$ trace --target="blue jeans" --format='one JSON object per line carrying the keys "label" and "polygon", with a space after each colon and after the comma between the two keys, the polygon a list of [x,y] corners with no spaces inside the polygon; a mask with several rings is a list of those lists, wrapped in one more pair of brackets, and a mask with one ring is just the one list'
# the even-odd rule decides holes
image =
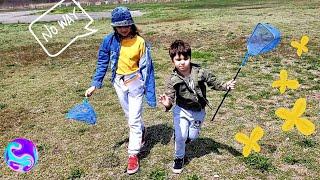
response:
{"label": "blue jeans", "polygon": [[[142,119],[143,101],[144,89],[143,82],[141,78],[137,78],[133,79],[136,73],[128,75],[116,75],[113,85],[115,89],[126,118],[128,122],[128,125],[130,130],[129,135],[128,154],[131,155],[138,154],[141,148],[142,135],[142,131],[144,128],[144,124]],[[126,84],[125,83],[128,79],[130,82]]]}
{"label": "blue jeans", "polygon": [[185,149],[187,137],[188,138],[192,139],[190,140],[195,140],[199,135],[202,123],[203,123],[206,114],[204,108],[200,111],[193,111],[184,109],[176,105],[173,110],[174,129],[175,137],[175,156],[178,158],[183,158],[185,155]]}

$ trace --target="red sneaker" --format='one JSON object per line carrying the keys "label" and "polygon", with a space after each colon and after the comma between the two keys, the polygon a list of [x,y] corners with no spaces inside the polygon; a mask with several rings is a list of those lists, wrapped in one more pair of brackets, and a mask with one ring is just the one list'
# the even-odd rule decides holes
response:
{"label": "red sneaker", "polygon": [[139,160],[137,155],[130,155],[128,159],[128,163],[127,172],[128,174],[132,174],[136,173],[139,169]]}

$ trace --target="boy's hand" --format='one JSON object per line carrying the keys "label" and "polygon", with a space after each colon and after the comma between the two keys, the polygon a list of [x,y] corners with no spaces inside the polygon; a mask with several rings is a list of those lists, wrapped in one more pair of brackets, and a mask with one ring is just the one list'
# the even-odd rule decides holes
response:
{"label": "boy's hand", "polygon": [[92,86],[86,90],[85,95],[86,97],[90,97],[93,93],[95,90],[96,89],[95,86]]}
{"label": "boy's hand", "polygon": [[227,89],[228,91],[228,89],[232,90],[235,89],[236,81],[235,80],[231,80],[225,83],[226,90]]}
{"label": "boy's hand", "polygon": [[167,95],[163,94],[164,95],[160,95],[159,98],[159,102],[165,106],[167,108],[171,106],[171,101],[169,97]]}

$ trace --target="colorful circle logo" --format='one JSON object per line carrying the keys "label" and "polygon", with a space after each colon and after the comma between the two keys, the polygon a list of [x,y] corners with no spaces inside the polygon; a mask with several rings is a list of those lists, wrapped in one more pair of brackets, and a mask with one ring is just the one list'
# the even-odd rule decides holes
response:
{"label": "colorful circle logo", "polygon": [[32,141],[27,139],[22,138],[18,138],[11,141],[6,148],[4,153],[5,161],[9,168],[15,171],[20,172],[27,172],[31,170],[36,164],[38,160],[38,153],[36,147]]}

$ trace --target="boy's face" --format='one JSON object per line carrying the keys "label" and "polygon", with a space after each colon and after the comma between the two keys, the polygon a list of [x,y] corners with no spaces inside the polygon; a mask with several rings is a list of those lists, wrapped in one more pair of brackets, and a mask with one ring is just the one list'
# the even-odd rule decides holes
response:
{"label": "boy's face", "polygon": [[190,57],[186,57],[181,54],[180,57],[177,53],[176,55],[173,59],[173,61],[172,59],[174,66],[175,64],[175,67],[179,72],[183,74],[187,74],[190,73]]}

